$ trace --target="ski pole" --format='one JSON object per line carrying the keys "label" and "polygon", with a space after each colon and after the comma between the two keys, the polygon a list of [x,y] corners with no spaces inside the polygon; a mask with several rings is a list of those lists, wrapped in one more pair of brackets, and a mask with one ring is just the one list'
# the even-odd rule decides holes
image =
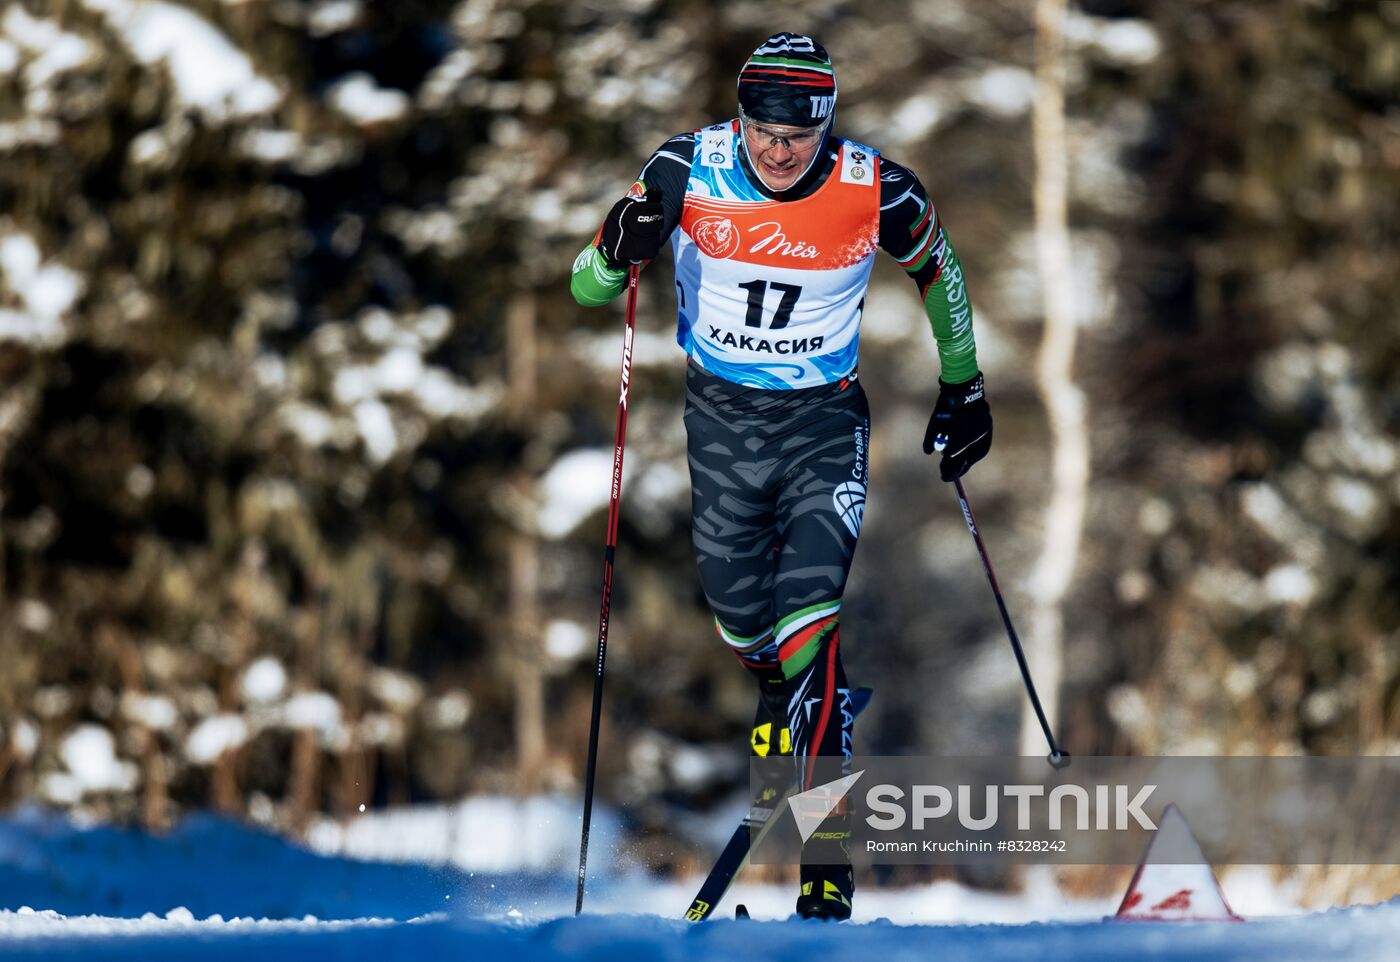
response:
{"label": "ski pole", "polygon": [[1052,767],[1058,769],[1066,767],[1070,761],[1070,755],[1058,746],[1037,694],[1023,649],[1010,617],[983,540],[976,523],[962,480],[958,478],[954,481],[957,495],[967,527],[974,540],[1016,658],[1029,697],[1050,748],[1048,760]]}
{"label": "ski pole", "polygon": [[581,913],[585,889],[586,869],[599,737],[605,657],[609,623],[614,563],[617,541],[628,396],[635,324],[637,290],[640,266],[634,263],[628,270],[628,292],[617,419],[615,433],[615,447],[604,559],[604,572],[595,671],[577,885],[576,916]]}

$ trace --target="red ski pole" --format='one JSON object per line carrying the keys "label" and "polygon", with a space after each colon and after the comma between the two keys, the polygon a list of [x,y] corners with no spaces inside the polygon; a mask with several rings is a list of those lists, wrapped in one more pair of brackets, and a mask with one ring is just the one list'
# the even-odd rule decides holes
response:
{"label": "red ski pole", "polygon": [[632,264],[628,274],[628,292],[617,420],[615,432],[615,447],[604,559],[604,573],[597,647],[578,874],[576,906],[576,916],[581,912],[584,898],[587,859],[601,715],[604,666],[609,623],[615,553],[617,541],[628,396],[635,324],[637,290],[640,265]]}

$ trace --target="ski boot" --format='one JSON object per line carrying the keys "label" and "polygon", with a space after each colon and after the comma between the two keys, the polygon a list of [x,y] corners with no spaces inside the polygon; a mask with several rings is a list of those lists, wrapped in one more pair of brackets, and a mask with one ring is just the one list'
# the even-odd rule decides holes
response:
{"label": "ski boot", "polygon": [[803,918],[845,921],[851,917],[854,891],[854,879],[847,846],[851,836],[851,817],[846,799],[842,800],[803,845],[800,872],[801,889],[796,905],[796,913]]}
{"label": "ski boot", "polygon": [[[755,671],[759,685],[759,697],[750,742],[752,758],[791,757],[794,751],[785,712],[785,681],[779,666],[766,669]],[[758,807],[775,808],[780,804],[791,783],[791,769],[784,765],[768,764],[758,768],[763,783],[753,803]]]}
{"label": "ski boot", "polygon": [[802,864],[801,869],[801,891],[796,903],[796,912],[801,918],[844,921],[851,917],[854,890],[853,873],[851,865],[812,865]]}
{"label": "ski boot", "polygon": [[[791,757],[793,751],[788,727],[780,716],[774,717],[764,701],[760,699],[750,741],[752,757],[765,758],[782,756]],[[784,765],[769,764],[761,766],[758,770],[762,779],[758,794],[752,801],[756,807],[775,809],[780,805],[791,782],[791,769]]]}

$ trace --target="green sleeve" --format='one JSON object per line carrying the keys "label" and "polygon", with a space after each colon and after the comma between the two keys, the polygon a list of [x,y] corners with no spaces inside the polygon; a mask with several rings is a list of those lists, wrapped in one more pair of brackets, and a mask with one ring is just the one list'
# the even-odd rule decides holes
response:
{"label": "green sleeve", "polygon": [[594,307],[607,304],[626,287],[627,270],[615,270],[607,266],[605,258],[591,242],[578,255],[573,263],[571,279],[571,292],[577,303],[583,306]]}
{"label": "green sleeve", "polygon": [[[942,240],[941,264],[933,280],[924,291],[924,306],[936,341],[941,367],[941,379],[947,384],[957,384],[973,378],[978,372],[971,306],[961,265],[954,249],[944,236]],[[936,254],[940,245],[935,244],[929,253]],[[941,225],[937,225],[938,234],[942,234]]]}

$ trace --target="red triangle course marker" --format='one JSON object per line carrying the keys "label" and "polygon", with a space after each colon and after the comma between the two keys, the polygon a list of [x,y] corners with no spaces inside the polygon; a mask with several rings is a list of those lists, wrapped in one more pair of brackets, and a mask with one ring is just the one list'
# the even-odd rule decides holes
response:
{"label": "red triangle course marker", "polygon": [[1169,804],[1140,861],[1119,908],[1112,919],[1130,921],[1246,921],[1229,907],[1218,882],[1183,814],[1174,804]]}

